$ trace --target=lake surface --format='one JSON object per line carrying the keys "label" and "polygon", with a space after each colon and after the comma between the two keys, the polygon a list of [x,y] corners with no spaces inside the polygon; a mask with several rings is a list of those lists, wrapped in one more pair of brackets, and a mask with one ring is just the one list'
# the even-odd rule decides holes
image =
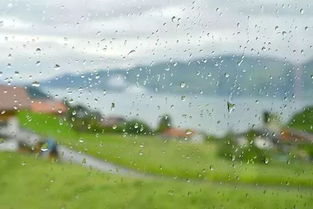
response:
{"label": "lake surface", "polygon": [[80,103],[85,105],[92,109],[100,111],[106,116],[118,115],[127,118],[138,118],[143,120],[151,126],[156,127],[160,116],[166,113],[170,115],[175,126],[185,128],[191,128],[204,131],[208,133],[219,135],[225,134],[229,130],[240,132],[252,127],[253,126],[260,126],[262,123],[262,112],[265,110],[278,113],[283,121],[287,121],[293,113],[300,110],[304,107],[313,103],[313,101],[305,101],[285,100],[270,98],[233,98],[230,102],[235,105],[231,112],[227,107],[228,98],[224,97],[194,96],[170,95],[158,94],[142,91],[130,91],[119,93],[111,93],[94,90],[83,90],[73,89],[71,90],[46,88],[45,91],[59,99],[66,98],[74,103]]}

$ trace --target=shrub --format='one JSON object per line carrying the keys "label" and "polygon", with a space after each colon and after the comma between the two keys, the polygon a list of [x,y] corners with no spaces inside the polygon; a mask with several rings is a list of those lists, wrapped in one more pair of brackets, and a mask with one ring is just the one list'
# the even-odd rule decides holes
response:
{"label": "shrub", "polygon": [[[142,121],[135,119],[128,121],[123,124],[122,126],[124,130],[124,132],[128,134],[141,135],[151,135],[153,132],[151,128],[145,123]],[[121,129],[121,127],[118,128]]]}
{"label": "shrub", "polygon": [[171,127],[172,127],[172,121],[171,117],[167,114],[166,114],[162,116],[161,115],[157,130],[156,131],[156,132],[161,133],[162,133],[167,129]]}
{"label": "shrub", "polygon": [[218,144],[218,154],[219,156],[227,159],[233,161],[240,161],[246,163],[265,163],[267,162],[269,158],[269,154],[267,151],[260,149],[254,145],[254,141],[255,135],[253,132],[249,132],[245,135],[248,141],[247,145],[243,146],[239,146],[235,141],[235,136],[231,134],[226,135],[221,141],[221,142],[216,143]]}

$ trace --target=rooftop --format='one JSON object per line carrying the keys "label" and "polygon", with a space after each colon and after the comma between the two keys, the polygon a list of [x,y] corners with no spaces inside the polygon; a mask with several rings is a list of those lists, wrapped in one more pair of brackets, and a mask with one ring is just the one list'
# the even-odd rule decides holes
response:
{"label": "rooftop", "polygon": [[33,102],[31,106],[32,111],[36,112],[52,114],[62,114],[67,112],[67,108],[62,102],[51,100],[37,100]]}
{"label": "rooftop", "polygon": [[29,109],[31,105],[31,101],[26,91],[23,87],[12,86],[4,85],[0,85],[0,111],[18,110],[23,109]]}

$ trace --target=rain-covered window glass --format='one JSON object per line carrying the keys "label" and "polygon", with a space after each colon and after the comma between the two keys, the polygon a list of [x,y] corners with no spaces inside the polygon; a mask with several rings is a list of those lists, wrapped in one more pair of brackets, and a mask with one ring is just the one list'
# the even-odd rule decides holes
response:
{"label": "rain-covered window glass", "polygon": [[85,208],[102,209],[108,208],[233,209],[313,209],[313,12],[311,0],[158,0],[54,0],[2,0],[0,6],[0,209],[15,208],[36,209],[46,208],[57,209]]}

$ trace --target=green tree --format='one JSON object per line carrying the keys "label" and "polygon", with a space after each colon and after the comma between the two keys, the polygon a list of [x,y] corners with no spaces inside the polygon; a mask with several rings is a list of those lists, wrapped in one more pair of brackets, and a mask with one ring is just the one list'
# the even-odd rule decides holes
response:
{"label": "green tree", "polygon": [[157,132],[161,133],[165,131],[167,129],[171,127],[172,127],[172,120],[168,114],[166,114],[162,116],[161,115],[157,130]]}
{"label": "green tree", "polygon": [[140,135],[151,135],[153,132],[151,128],[144,122],[136,119],[134,119],[129,121],[124,124],[124,128],[125,132],[129,134]]}
{"label": "green tree", "polygon": [[289,127],[305,131],[313,133],[313,106],[308,106],[310,107],[307,107],[295,114],[293,116],[289,122],[288,125]]}

